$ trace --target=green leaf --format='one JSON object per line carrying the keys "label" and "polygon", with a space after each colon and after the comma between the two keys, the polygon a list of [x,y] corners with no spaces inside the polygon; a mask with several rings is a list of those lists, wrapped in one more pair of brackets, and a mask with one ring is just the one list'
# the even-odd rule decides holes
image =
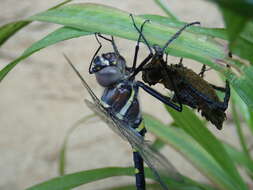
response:
{"label": "green leaf", "polygon": [[[77,28],[83,30],[93,32],[99,32],[105,34],[116,36],[132,40],[137,40],[138,35],[129,16],[129,13],[121,11],[117,9],[97,4],[85,3],[81,4],[72,4],[38,14],[29,18],[28,20],[32,20],[56,23],[71,27]],[[205,35],[195,34],[185,31],[180,36],[177,40],[175,40],[167,50],[167,53],[176,56],[191,58],[211,66],[213,68],[222,72],[228,70],[225,68],[216,63],[218,59],[223,61],[227,56],[223,46],[212,39],[208,39]],[[144,34],[150,43],[151,44],[157,44],[161,46],[168,40],[171,35],[175,34],[178,28],[166,26],[154,23],[146,23]],[[135,16],[136,24],[140,26],[144,21],[142,17]]]}
{"label": "green leaf", "polygon": [[[215,190],[214,188],[207,185],[203,185],[199,187],[197,186],[188,186],[177,188],[174,189],[178,190],[206,190]],[[129,185],[125,186],[121,186],[110,188],[106,188],[106,190],[136,190],[136,186],[134,185]],[[156,190],[160,189],[159,184],[146,184],[147,189],[150,190]]]}
{"label": "green leaf", "polygon": [[157,150],[162,149],[165,145],[165,144],[161,139],[157,138],[157,140],[156,138],[152,145],[153,148]]}
{"label": "green leaf", "polygon": [[[138,34],[133,26],[133,25],[128,13],[109,7],[101,5],[88,3],[84,4],[75,4],[69,5],[41,13],[29,18],[29,20],[35,20],[56,23],[92,32],[97,32],[120,37],[132,40],[137,40]],[[208,65],[225,75],[230,80],[232,85],[249,79],[243,77],[239,78],[225,67],[220,65],[228,63],[236,66],[234,61],[227,57],[226,48],[220,44],[209,38],[205,35],[197,34],[190,32],[184,31],[178,39],[173,42],[166,52],[172,55],[194,59]],[[170,27],[152,22],[153,23],[146,23],[144,34],[151,44],[157,44],[161,46],[168,40],[171,35],[175,34],[178,28]],[[253,108],[253,102],[252,93],[247,92],[248,88],[244,86],[236,86],[236,92],[244,92],[239,95],[244,97],[244,101],[247,101]],[[142,17],[135,16],[136,23],[140,26],[144,21]],[[179,23],[176,20],[175,23]]]}
{"label": "green leaf", "polygon": [[193,139],[201,145],[216,161],[223,170],[226,171],[229,176],[235,181],[238,186],[237,188],[240,189],[247,189],[235,166],[233,161],[229,156],[225,150],[222,144],[217,139],[205,126],[201,120],[197,117],[195,113],[188,108],[189,107],[184,106],[184,108],[182,112],[178,112],[168,107],[166,107],[167,110],[173,118],[176,123],[188,134],[193,137]]}
{"label": "green leaf", "polygon": [[[130,176],[134,177],[134,168],[130,167],[122,168],[124,167],[109,167],[107,168],[103,168],[84,171],[74,173],[54,178],[39,184],[33,186],[26,189],[27,190],[67,190],[85,184],[99,180],[115,176]],[[205,185],[198,184],[198,183],[186,178],[185,177],[185,181],[181,183],[176,182],[172,179],[168,179],[167,181],[170,187],[175,189],[182,190],[186,190],[188,186],[189,188],[197,186],[201,187],[205,187]],[[149,168],[145,168],[145,174],[146,178],[148,178],[153,179],[153,175],[150,169]]]}
{"label": "green leaf", "polygon": [[[195,34],[200,34],[205,35],[209,38],[214,37],[222,39],[227,40],[227,33],[225,29],[223,28],[212,28],[202,27],[195,25],[196,26],[192,26],[187,29],[188,32],[191,32]],[[153,22],[170,27],[180,28],[184,26],[187,23],[183,22],[174,20],[170,18],[158,15],[155,15],[145,14],[143,15],[138,15],[141,17],[145,19],[151,20]]]}
{"label": "green leaf", "polygon": [[247,155],[242,152],[237,150],[237,149],[230,145],[225,143],[223,143],[226,150],[230,156],[230,157],[234,159],[234,160],[238,165],[243,166],[246,171],[248,172],[249,176],[253,177],[253,162]]}
{"label": "green leaf", "polygon": [[24,21],[15,21],[17,22],[12,22],[4,25],[0,27],[0,46],[6,42],[4,41],[6,41],[13,35],[21,29],[31,23],[32,22]]}
{"label": "green leaf", "polygon": [[252,13],[253,7],[253,1],[251,0],[219,0],[209,0],[218,4],[220,7],[229,9],[234,12],[245,17],[252,18],[253,16],[253,11]]}
{"label": "green leaf", "polygon": [[237,94],[232,91],[232,99],[234,103],[236,106],[237,110],[242,118],[246,121],[247,125],[251,131],[252,135],[253,133],[253,110],[246,104],[245,103]]}
{"label": "green leaf", "polygon": [[[117,36],[133,40],[136,40],[138,35],[133,25],[128,13],[110,7],[94,4],[86,3],[88,4],[74,4],[61,7],[41,13],[30,18],[29,20],[34,20],[50,22],[61,24],[71,27],[90,32],[100,32],[106,34]],[[175,40],[167,50],[167,53],[177,56],[191,58],[201,62],[223,73],[230,80],[232,85],[235,84],[242,83],[248,78],[239,78],[225,67],[220,65],[228,63],[232,65],[235,64],[233,60],[227,57],[225,48],[219,43],[218,43],[204,35],[185,31],[177,40]],[[145,26],[145,35],[151,44],[164,45],[165,41],[179,29],[177,28],[154,23],[147,23]],[[253,102],[252,93],[247,92],[248,88],[242,85],[243,86],[235,86],[237,92],[241,92],[240,95],[243,99],[246,102],[253,107]],[[4,69],[0,74],[0,80],[5,76],[10,69],[14,67],[19,60],[12,62],[5,71]],[[143,23],[144,19],[139,17],[135,16],[135,20],[138,26]]]}
{"label": "green leaf", "polygon": [[228,76],[229,78],[230,83],[233,87],[236,92],[248,107],[252,110],[253,108],[253,95],[252,91],[253,85],[253,78],[252,80],[253,72],[253,66],[246,66],[248,67],[244,67],[240,70],[244,73],[239,77],[233,76],[232,75]]}
{"label": "green leaf", "polygon": [[122,176],[126,175],[129,176],[133,176],[134,172],[134,168],[126,168],[112,167],[110,168],[105,168],[90,170],[74,173],[54,178],[42,183],[36,185],[26,189],[27,190],[64,190],[69,189],[98,180],[99,180],[114,176]]}
{"label": "green leaf", "polygon": [[251,51],[253,47],[253,24],[252,20],[253,16],[253,3],[252,1],[244,0],[229,0],[231,1],[223,0],[212,0],[217,3],[223,15],[223,16],[226,26],[229,38],[230,44],[229,42],[229,47],[232,52],[237,55],[252,62],[253,62],[253,56],[251,52]]}
{"label": "green leaf", "polygon": [[[115,186],[117,187],[104,188],[104,190],[136,190],[136,186],[134,185],[127,185],[123,186]],[[160,188],[158,184],[146,184],[147,189],[153,190],[158,189]]]}
{"label": "green leaf", "polygon": [[[138,35],[133,25],[128,13],[110,7],[94,4],[87,3],[85,4],[74,4],[61,7],[41,13],[30,18],[29,21],[34,20],[50,22],[61,24],[74,28],[87,31],[88,32],[100,32],[106,34],[117,36],[133,40],[136,40]],[[238,60],[236,63],[234,60],[227,57],[226,49],[219,43],[209,38],[205,35],[200,33],[196,34],[191,32],[184,31],[180,37],[172,43],[170,47],[165,51],[172,55],[194,59],[208,65],[225,75],[245,102],[253,108],[253,94],[249,92],[249,88],[245,85],[237,85],[240,84],[253,84],[253,80],[243,76],[237,77],[232,71],[221,65],[227,64],[228,63],[233,66],[238,67]],[[154,22],[145,24],[145,30],[144,34],[151,44],[164,45],[168,38],[176,32],[179,28],[165,26]],[[21,60],[25,57],[21,57],[14,61],[3,70],[0,74],[0,80]],[[138,25],[143,24],[144,19],[135,15],[135,20]],[[240,71],[241,67],[239,67],[239,73],[244,73]],[[179,23],[176,20],[175,23]]]}
{"label": "green leaf", "polygon": [[67,148],[69,140],[69,139],[71,135],[80,125],[85,123],[86,122],[90,119],[97,116],[95,114],[91,114],[89,115],[88,115],[75,122],[70,128],[66,134],[66,135],[64,139],[63,143],[61,147],[59,159],[59,174],[61,175],[65,175],[66,165],[66,160]]}
{"label": "green leaf", "polygon": [[91,33],[68,27],[62,27],[51,33],[41,40],[36,42],[23,53],[20,57],[13,61],[3,68],[0,72],[0,81],[3,80],[3,79],[8,73],[12,69],[21,61],[28,57],[34,53],[44,48],[54,44],[61,41],[70,39],[75,38],[86,35],[90,35]]}
{"label": "green leaf", "polygon": [[231,10],[224,7],[222,7],[223,17],[225,21],[226,25],[228,29],[228,31],[229,39],[231,43],[238,37],[240,33],[243,29],[246,23],[247,19],[246,17],[243,17],[239,14]]}
{"label": "green leaf", "polygon": [[[233,190],[237,189],[248,189],[240,185],[239,185],[236,179],[231,178],[229,171],[223,169],[213,157],[197,143],[187,134],[183,130],[179,128],[169,127],[163,124],[159,121],[150,116],[144,115],[144,120],[146,128],[164,141],[169,144],[178,151],[186,158],[191,161],[192,164],[207,177],[217,186],[221,189]],[[172,164],[174,162],[171,160]]]}
{"label": "green leaf", "polygon": [[166,13],[169,18],[174,20],[177,21],[178,19],[170,10],[168,4],[168,3],[163,0],[154,0],[155,3]]}
{"label": "green leaf", "polygon": [[253,57],[252,53],[253,43],[253,23],[252,21],[248,22],[245,21],[245,26],[237,25],[238,29],[239,27],[241,28],[241,32],[239,33],[238,37],[232,40],[230,44],[230,48],[233,53],[241,57],[242,58],[249,60],[252,64],[253,62]]}
{"label": "green leaf", "polygon": [[245,139],[245,137],[242,130],[242,126],[240,120],[239,115],[236,109],[237,105],[235,97],[233,97],[233,96],[237,96],[239,98],[237,94],[236,94],[233,89],[232,91],[232,115],[234,123],[236,127],[237,133],[241,147],[245,155],[247,155],[250,159],[250,153],[249,153]]}
{"label": "green leaf", "polygon": [[[4,25],[0,27],[0,46],[13,35],[21,29],[31,23],[32,22],[26,21],[15,21],[17,22],[12,22]],[[67,3],[73,1],[71,0],[67,0],[51,8],[52,9],[59,7]]]}

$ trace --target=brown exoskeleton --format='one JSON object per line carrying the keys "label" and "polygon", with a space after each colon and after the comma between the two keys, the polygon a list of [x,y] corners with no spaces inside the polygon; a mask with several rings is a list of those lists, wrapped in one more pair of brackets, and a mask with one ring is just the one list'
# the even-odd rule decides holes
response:
{"label": "brown exoskeleton", "polygon": [[[145,62],[138,66],[135,73],[132,75],[136,75],[138,72],[142,71],[142,78],[144,82],[150,85],[154,85],[160,83],[164,85],[168,90],[174,91],[174,95],[172,99],[172,102],[178,103],[177,108],[178,111],[182,111],[182,104],[187,105],[194,109],[200,110],[202,115],[209,121],[216,126],[217,129],[222,129],[222,125],[226,117],[225,110],[227,109],[230,96],[230,90],[229,83],[226,79],[226,84],[225,88],[216,86],[207,82],[203,79],[204,73],[206,70],[204,64],[199,75],[192,70],[186,67],[182,64],[182,60],[181,58],[180,63],[167,65],[167,55],[165,60],[164,58],[165,50],[171,42],[177,38],[181,33],[184,30],[188,27],[195,24],[200,24],[199,22],[195,22],[187,24],[183,27],[168,40],[162,48],[157,45],[155,45],[151,48],[145,37],[142,33],[142,27],[141,31],[136,25],[132,16],[133,23],[136,29],[149,49],[150,53]],[[224,100],[220,101],[215,91],[216,90],[221,91],[225,93]],[[153,50],[155,51],[153,54]]]}

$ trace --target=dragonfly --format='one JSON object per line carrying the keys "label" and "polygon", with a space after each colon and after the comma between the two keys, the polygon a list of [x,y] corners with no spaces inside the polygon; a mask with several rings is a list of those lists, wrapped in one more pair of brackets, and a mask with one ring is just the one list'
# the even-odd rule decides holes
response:
{"label": "dragonfly", "polygon": [[[171,178],[183,184],[183,178],[167,158],[161,154],[151,146],[149,142],[144,139],[146,131],[144,124],[142,120],[142,115],[140,109],[138,97],[139,88],[143,89],[147,93],[169,106],[173,106],[173,105],[168,98],[140,81],[136,81],[132,75],[135,71],[136,59],[138,52],[136,53],[139,44],[136,45],[135,50],[135,54],[132,68],[126,67],[126,61],[120,54],[112,36],[111,39],[105,37],[100,34],[96,33],[95,36],[99,46],[91,61],[89,68],[89,74],[95,74],[97,82],[105,89],[101,98],[98,98],[79,72],[74,66],[69,58],[64,53],[64,57],[77,75],[81,81],[83,86],[88,92],[91,97],[92,101],[86,99],[85,102],[89,108],[95,112],[107,125],[123,139],[127,141],[131,146],[133,150],[133,156],[135,171],[136,190],[145,190],[146,188],[145,176],[143,162],[145,162],[151,170],[157,182],[159,182],[163,190],[168,190],[167,178]],[[102,54],[101,56],[97,56],[97,55],[102,46],[102,45],[98,38],[99,37],[111,42],[114,51]],[[142,31],[145,22],[140,26]],[[146,61],[144,59],[141,64]]]}

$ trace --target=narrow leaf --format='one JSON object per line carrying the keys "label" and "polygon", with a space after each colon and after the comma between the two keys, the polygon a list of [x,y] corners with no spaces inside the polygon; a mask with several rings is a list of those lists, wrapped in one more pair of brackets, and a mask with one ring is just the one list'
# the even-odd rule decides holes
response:
{"label": "narrow leaf", "polygon": [[[178,151],[186,158],[191,161],[192,164],[207,177],[216,185],[221,189],[225,189],[229,190],[236,189],[240,189],[236,181],[230,177],[228,171],[222,169],[222,168],[205,150],[180,128],[169,127],[163,124],[154,118],[150,116],[144,115],[144,120],[146,128],[160,138],[165,142],[169,144]],[[170,161],[173,163],[173,160]]]}
{"label": "narrow leaf", "polygon": [[[27,190],[65,190],[80,186],[88,183],[107,178],[117,176],[130,176],[134,177],[134,168],[130,167],[126,168],[120,167],[110,167],[106,168],[103,168],[97,169],[78,172],[54,178],[39,184],[33,186],[26,189]],[[189,179],[185,178],[185,182],[181,183],[176,182],[172,179],[168,179],[168,184],[169,182],[170,187],[180,190],[185,190],[185,187],[197,186],[203,186],[200,184],[196,183]],[[147,178],[153,179],[153,175],[150,169],[149,168],[145,168],[145,174]]]}
{"label": "narrow leaf", "polygon": [[[17,32],[24,27],[31,23],[30,21],[22,21],[22,20],[20,21],[12,22],[4,25],[0,27],[0,46],[7,40]],[[54,9],[63,5],[72,1],[73,0],[67,0],[49,9],[50,11],[50,9]]]}
{"label": "narrow leaf", "polygon": [[199,143],[217,162],[221,168],[225,171],[226,171],[229,176],[237,183],[238,189],[247,189],[235,166],[233,161],[229,156],[225,150],[223,146],[211,132],[206,128],[193,111],[191,111],[188,107],[184,106],[184,108],[182,112],[178,112],[168,107],[166,107],[167,110],[173,118],[176,123],[188,134],[193,137],[195,141]]}
{"label": "narrow leaf", "polygon": [[234,147],[228,144],[224,143],[223,143],[226,150],[230,156],[231,157],[233,158],[236,163],[244,168],[248,173],[251,178],[253,177],[253,162],[247,155],[242,152],[238,150]]}
{"label": "narrow leaf", "polygon": [[178,20],[178,19],[171,11],[168,5],[168,3],[163,0],[154,0],[155,3],[166,13],[168,17],[174,20]]}
{"label": "narrow leaf", "polygon": [[[81,4],[75,4],[69,5],[52,10],[41,13],[29,18],[29,20],[33,20],[49,22],[60,24],[92,32],[99,32],[110,35],[117,36],[132,40],[137,40],[138,33],[136,31],[130,18],[128,13],[109,7],[97,4],[85,3]],[[235,64],[233,60],[228,58],[226,50],[222,45],[202,34],[195,34],[190,32],[184,31],[178,39],[173,42],[166,52],[172,55],[194,59],[208,65],[225,75],[230,80],[232,85],[247,80],[247,78],[241,77],[238,82],[238,77],[225,67],[220,65],[228,63],[231,65]],[[171,35],[175,34],[178,28],[170,27],[152,22],[153,23],[146,23],[144,34],[150,43],[151,44],[157,44],[161,46],[168,40]],[[235,86],[237,92],[244,92],[239,94],[241,97],[244,96],[243,100],[248,102],[253,108],[253,100],[252,95],[247,92],[247,88],[244,86]],[[140,26],[144,21],[142,17],[135,16],[135,22]],[[176,20],[175,23],[179,23]]]}
{"label": "narrow leaf", "polygon": [[217,3],[220,7],[224,7],[231,10],[232,11],[239,14],[240,15],[244,15],[242,16],[252,18],[253,16],[253,11],[252,13],[253,7],[253,1],[251,0],[228,0],[230,1],[224,0],[209,0]]}
{"label": "narrow leaf", "polygon": [[[72,4],[52,10],[41,13],[29,18],[28,20],[33,20],[56,23],[71,27],[77,28],[83,30],[93,32],[97,32],[120,37],[132,40],[137,40],[138,35],[129,16],[129,13],[121,11],[117,9],[97,4],[85,3],[81,4]],[[224,47],[215,41],[207,38],[203,35],[197,35],[190,32],[184,31],[177,40],[175,40],[167,50],[167,53],[173,55],[191,58],[204,63],[220,71],[225,71],[226,69],[218,64],[216,65],[217,59],[226,61],[227,56]],[[150,43],[151,44],[157,44],[162,46],[168,39],[171,35],[175,34],[178,28],[166,26],[154,23],[146,23],[144,34]],[[136,24],[140,26],[144,21],[142,17],[134,16]]]}
{"label": "narrow leaf", "polygon": [[39,41],[35,42],[32,46],[25,50],[25,51],[20,57],[13,61],[3,68],[0,72],[0,81],[2,81],[5,76],[21,61],[28,57],[34,53],[44,48],[54,44],[61,41],[70,39],[75,38],[86,35],[90,35],[91,33],[68,27],[64,27],[60,28],[48,35],[46,37]]}
{"label": "narrow leaf", "polygon": [[61,175],[65,175],[66,165],[67,146],[68,146],[69,139],[71,135],[80,125],[85,123],[90,119],[97,116],[95,114],[92,114],[88,115],[75,122],[70,128],[67,133],[65,137],[62,145],[61,148],[59,156],[59,174]]}
{"label": "narrow leaf", "polygon": [[134,170],[133,168],[119,168],[113,167],[115,168],[104,168],[79,172],[66,175],[59,177],[54,178],[40,184],[31,187],[26,189],[27,190],[64,190],[69,189],[98,180],[99,180],[114,176],[122,176],[124,175],[133,176]]}
{"label": "narrow leaf", "polygon": [[[209,38],[214,37],[222,39],[227,40],[227,33],[225,29],[223,28],[212,28],[202,27],[195,25],[196,26],[192,26],[186,30],[189,32],[193,32],[192,33],[205,35]],[[170,18],[158,15],[155,15],[145,14],[143,15],[138,15],[141,17],[145,19],[152,20],[150,21],[154,22],[170,27],[180,28],[182,27],[187,23],[184,23],[186,22],[176,21]]]}

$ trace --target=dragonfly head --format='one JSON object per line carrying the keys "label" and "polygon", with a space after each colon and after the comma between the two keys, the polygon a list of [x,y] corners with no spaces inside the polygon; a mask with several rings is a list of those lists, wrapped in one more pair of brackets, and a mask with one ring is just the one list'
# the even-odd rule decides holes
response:
{"label": "dragonfly head", "polygon": [[92,64],[91,73],[95,73],[96,78],[98,82],[101,86],[108,87],[116,83],[124,78],[124,75],[126,66],[126,62],[124,58],[122,56],[118,55],[117,56],[114,52],[111,52],[103,54],[101,56],[97,56],[94,60]]}

